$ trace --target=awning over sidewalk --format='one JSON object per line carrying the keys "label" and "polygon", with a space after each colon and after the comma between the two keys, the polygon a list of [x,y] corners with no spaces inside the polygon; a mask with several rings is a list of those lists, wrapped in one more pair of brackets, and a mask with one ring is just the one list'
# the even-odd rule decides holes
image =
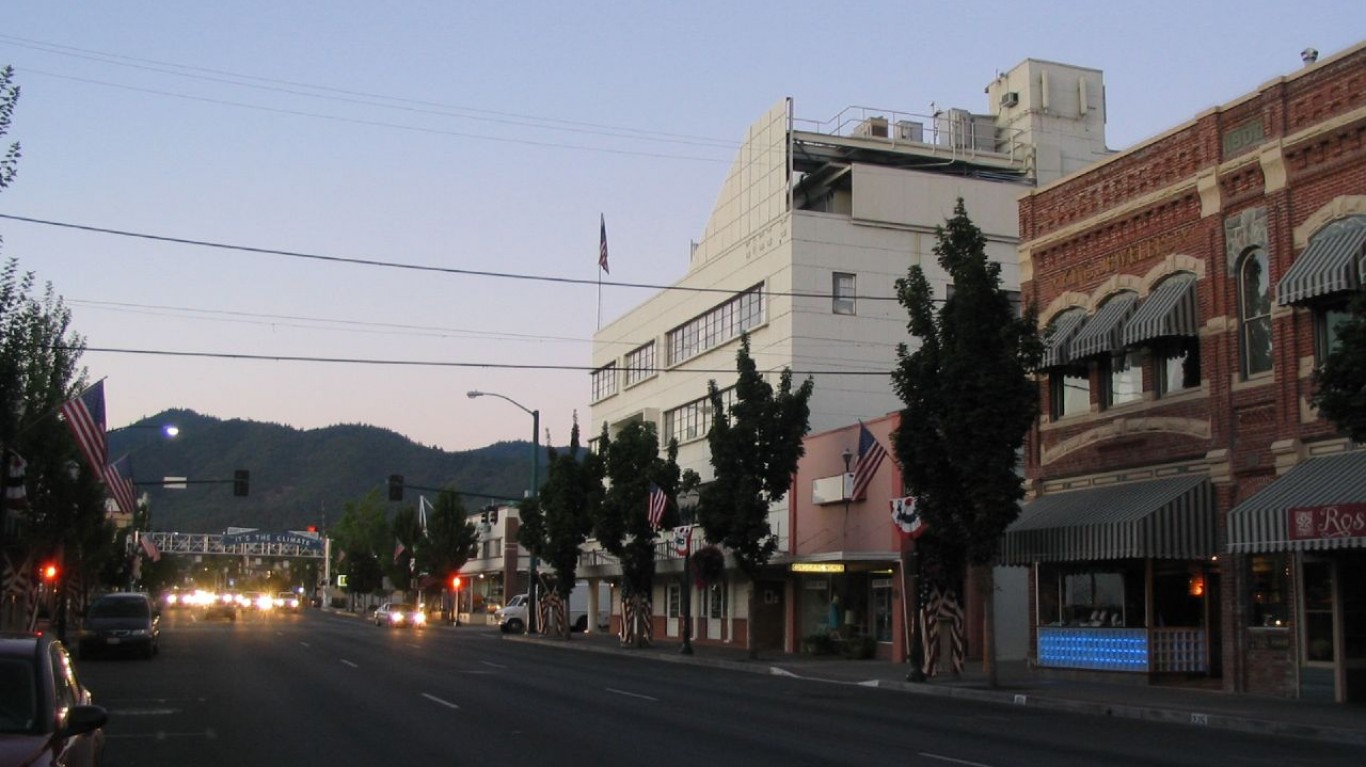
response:
{"label": "awning over sidewalk", "polygon": [[1197,559],[1217,554],[1217,521],[1212,487],[1205,475],[1185,475],[1047,495],[1025,505],[1020,516],[1006,531],[1002,540],[1001,563],[1009,565],[1027,565],[1036,562],[1080,561],[1133,558]]}
{"label": "awning over sidewalk", "polygon": [[1296,466],[1229,512],[1228,551],[1249,553],[1296,550],[1316,550],[1350,548],[1366,548],[1366,520],[1366,449],[1341,454],[1316,458]]}

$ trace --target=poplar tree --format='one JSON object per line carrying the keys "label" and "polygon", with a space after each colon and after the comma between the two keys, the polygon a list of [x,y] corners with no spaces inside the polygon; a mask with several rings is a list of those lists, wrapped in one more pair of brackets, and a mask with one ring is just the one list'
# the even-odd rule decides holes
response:
{"label": "poplar tree", "polygon": [[995,684],[992,564],[1003,532],[1018,516],[1024,492],[1023,477],[1018,470],[1020,449],[1036,415],[1038,392],[1032,376],[1042,352],[1033,307],[1018,314],[1010,294],[1002,287],[1000,264],[987,260],[984,234],[969,218],[961,197],[946,225],[937,228],[934,255],[951,280],[952,290],[946,299],[938,303],[922,268],[915,264],[896,285],[899,302],[908,310],[908,332],[920,344],[913,352],[906,343],[898,344],[898,365],[892,374],[893,386],[905,405],[892,443],[906,483],[928,528],[953,571],[961,575],[968,566],[981,567],[980,592],[984,614],[984,660],[991,685]]}
{"label": "poplar tree", "polygon": [[709,543],[724,545],[750,584],[748,606],[750,626],[745,640],[749,658],[757,658],[754,623],[757,606],[757,585],[760,572],[776,550],[777,544],[768,521],[769,507],[785,497],[804,449],[803,438],[809,429],[810,399],[815,385],[809,377],[794,390],[790,367],[782,369],[776,389],[763,378],[750,354],[750,338],[743,334],[736,359],[738,375],[733,406],[727,411],[715,380],[709,381],[708,389],[713,418],[708,437],[715,480],[702,486],[696,517]]}

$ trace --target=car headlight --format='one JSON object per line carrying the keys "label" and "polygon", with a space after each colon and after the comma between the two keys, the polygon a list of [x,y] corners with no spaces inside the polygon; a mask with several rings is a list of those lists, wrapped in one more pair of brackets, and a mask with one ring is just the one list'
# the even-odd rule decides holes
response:
{"label": "car headlight", "polygon": [[412,619],[415,624],[420,624],[425,623],[426,619],[426,615],[421,612],[416,612],[412,615]]}
{"label": "car headlight", "polygon": [[147,636],[150,632],[146,629],[135,629],[130,631],[130,636]]}

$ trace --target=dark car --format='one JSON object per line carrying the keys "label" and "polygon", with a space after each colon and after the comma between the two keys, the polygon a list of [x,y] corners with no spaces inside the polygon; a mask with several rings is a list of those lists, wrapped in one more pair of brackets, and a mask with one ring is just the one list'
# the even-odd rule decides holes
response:
{"label": "dark car", "polygon": [[102,594],[91,603],[86,613],[79,641],[79,651],[82,657],[101,651],[132,652],[149,659],[159,652],[160,613],[147,595],[132,592]]}
{"label": "dark car", "polygon": [[88,766],[98,764],[105,739],[103,728],[109,718],[106,710],[93,704],[91,694],[80,684],[66,647],[49,635],[0,633],[0,767],[52,765]]}

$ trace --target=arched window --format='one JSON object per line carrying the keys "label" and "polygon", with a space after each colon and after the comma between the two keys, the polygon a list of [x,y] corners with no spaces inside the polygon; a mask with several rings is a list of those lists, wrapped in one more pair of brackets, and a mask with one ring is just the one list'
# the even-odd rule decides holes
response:
{"label": "arched window", "polygon": [[1262,248],[1254,248],[1244,253],[1238,269],[1238,287],[1239,293],[1241,364],[1244,378],[1270,371],[1273,363],[1272,352],[1271,294],[1267,254]]}

